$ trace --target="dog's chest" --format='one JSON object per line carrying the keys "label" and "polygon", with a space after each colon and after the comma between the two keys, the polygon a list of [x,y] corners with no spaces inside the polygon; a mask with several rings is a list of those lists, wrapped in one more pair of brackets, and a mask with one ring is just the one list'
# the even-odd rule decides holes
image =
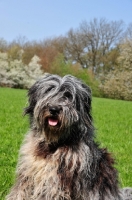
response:
{"label": "dog's chest", "polygon": [[[89,150],[90,149],[86,149],[86,147],[81,147],[79,151],[81,153],[74,152],[69,148],[64,147],[62,148],[57,149],[53,154],[49,155],[46,157],[40,156],[36,156],[34,153],[33,149],[35,149],[36,145],[34,141],[30,138],[30,143],[26,143],[21,149],[21,152],[23,155],[20,160],[20,166],[25,169],[24,174],[25,178],[28,177],[28,189],[27,193],[33,198],[30,199],[37,200],[42,200],[40,199],[49,200],[53,199],[56,200],[61,200],[61,199],[65,200],[65,199],[69,200],[73,199],[73,197],[74,195],[79,196],[81,195],[74,192],[78,190],[78,193],[80,193],[80,189],[76,189],[81,187],[81,183],[79,183],[79,181],[81,173],[85,167],[86,153],[84,150],[87,150],[87,154]],[[79,198],[74,198],[74,199],[78,199]]]}
{"label": "dog's chest", "polygon": [[71,155],[72,154],[68,153],[66,155],[59,151],[56,152],[56,153],[52,155],[45,158],[41,157],[37,157],[32,154],[27,154],[22,158],[21,163],[25,164],[27,165],[23,166],[26,170],[24,171],[25,177],[28,177],[28,183],[30,190],[29,192],[33,199],[37,200],[42,197],[47,200],[56,199],[72,199],[70,198],[71,188],[71,184],[73,177],[75,169],[74,170],[75,167],[73,162],[71,167]]}

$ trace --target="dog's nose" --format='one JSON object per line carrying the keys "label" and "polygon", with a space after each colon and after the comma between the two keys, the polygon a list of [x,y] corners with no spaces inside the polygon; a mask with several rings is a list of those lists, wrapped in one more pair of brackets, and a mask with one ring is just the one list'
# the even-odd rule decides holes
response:
{"label": "dog's nose", "polygon": [[59,106],[49,106],[49,110],[50,114],[55,115],[60,113],[61,107]]}

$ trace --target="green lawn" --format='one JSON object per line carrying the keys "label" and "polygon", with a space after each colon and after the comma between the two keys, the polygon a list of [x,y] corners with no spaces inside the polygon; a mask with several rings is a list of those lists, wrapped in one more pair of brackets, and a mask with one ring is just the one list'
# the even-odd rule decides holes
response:
{"label": "green lawn", "polygon": [[[96,129],[97,139],[101,144],[102,147],[107,147],[110,152],[112,152],[117,162],[116,166],[119,172],[119,176],[122,187],[127,186],[132,186],[132,102],[123,101],[106,99],[97,98],[93,98],[93,114],[94,122]],[[28,122],[27,117],[23,117],[22,113],[27,101],[26,94],[25,90],[12,89],[6,88],[0,88],[0,200],[4,200],[5,196],[12,184],[14,179],[14,174],[18,156],[18,152],[21,143],[23,139],[24,135],[28,129]]]}
{"label": "green lawn", "polygon": [[132,186],[132,102],[116,100],[97,98],[93,98],[93,116],[95,125],[97,129],[97,139],[101,144],[102,147],[107,147],[109,151],[113,153],[115,160],[116,158],[116,166],[119,172],[119,176],[122,188],[123,187],[128,186]]}

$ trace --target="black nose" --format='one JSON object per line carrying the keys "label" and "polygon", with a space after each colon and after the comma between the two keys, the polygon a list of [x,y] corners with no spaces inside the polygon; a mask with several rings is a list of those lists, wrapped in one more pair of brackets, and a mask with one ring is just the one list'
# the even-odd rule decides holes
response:
{"label": "black nose", "polygon": [[59,106],[49,106],[49,110],[50,114],[55,115],[59,114],[61,109],[61,107]]}

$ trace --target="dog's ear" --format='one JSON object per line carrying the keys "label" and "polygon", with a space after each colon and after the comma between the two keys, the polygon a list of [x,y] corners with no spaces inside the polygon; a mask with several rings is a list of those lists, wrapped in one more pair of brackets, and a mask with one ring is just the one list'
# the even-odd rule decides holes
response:
{"label": "dog's ear", "polygon": [[82,86],[86,92],[85,93],[84,98],[86,98],[86,102],[90,103],[88,104],[91,105],[92,95],[92,91],[89,86],[83,83],[82,82]]}
{"label": "dog's ear", "polygon": [[29,89],[28,93],[27,97],[28,95],[28,105],[29,103],[28,108],[27,106],[24,110],[24,115],[29,114],[29,115],[33,115],[33,111],[37,101],[37,90],[36,83]]}
{"label": "dog's ear", "polygon": [[82,92],[82,99],[83,103],[82,101],[83,109],[82,107],[83,112],[82,117],[87,126],[92,128],[93,127],[92,124],[92,120],[91,109],[92,111],[91,106],[92,96],[92,92],[90,88],[90,87],[83,83],[82,84],[82,89],[83,87]]}
{"label": "dog's ear", "polygon": [[33,115],[34,108],[38,100],[40,95],[39,93],[41,92],[42,88],[46,87],[45,86],[45,82],[48,80],[46,79],[52,75],[48,73],[45,73],[43,77],[42,77],[37,81],[35,82],[33,86],[29,89],[28,94],[28,104],[29,102],[28,108],[27,106],[24,110],[24,115],[29,114],[30,116],[34,116]]}

